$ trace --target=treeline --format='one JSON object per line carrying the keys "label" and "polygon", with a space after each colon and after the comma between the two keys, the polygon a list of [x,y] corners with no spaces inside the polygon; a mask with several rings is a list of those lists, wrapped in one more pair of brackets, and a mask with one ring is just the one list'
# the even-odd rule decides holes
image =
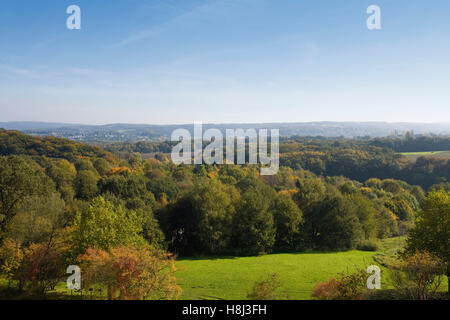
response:
{"label": "treeline", "polygon": [[176,142],[169,142],[163,141],[165,142],[147,141],[141,141],[137,142],[118,142],[105,144],[101,145],[108,151],[114,153],[158,153],[156,152],[163,153],[169,153],[172,151],[172,147],[178,143]]}
{"label": "treeline", "polygon": [[309,250],[347,250],[356,248],[376,250],[375,239],[404,234],[411,225],[419,206],[419,201],[423,196],[423,191],[418,187],[412,187],[400,181],[371,179],[363,184],[341,177],[317,178],[307,172],[283,168],[277,176],[267,179],[260,180],[254,170],[245,171],[233,166],[227,166],[215,171],[207,173],[218,178],[202,179],[188,191],[157,212],[162,227],[169,242],[169,248],[178,253],[190,255],[230,254],[235,255],[252,255],[271,252],[287,252]]}
{"label": "treeline", "polygon": [[418,136],[415,136],[408,132],[403,138],[377,138],[370,140],[370,145],[385,148],[389,148],[397,152],[409,152],[444,151],[450,151],[450,136],[426,136],[422,135]]}
{"label": "treeline", "polygon": [[336,142],[332,144],[322,145],[303,145],[297,142],[286,142],[286,144],[280,147],[280,164],[295,169],[303,168],[321,176],[337,176],[342,175],[354,180],[363,182],[372,177],[383,179],[395,179],[402,180],[414,185],[420,185],[422,188],[427,189],[436,184],[444,183],[450,181],[450,161],[447,159],[442,159],[431,157],[419,157],[416,162],[411,162],[390,149],[383,149],[378,147],[368,146],[350,146],[346,143]]}
{"label": "treeline", "polygon": [[[396,153],[408,152],[445,151],[450,151],[450,136],[422,135],[415,135],[408,132],[402,137],[385,137],[381,138],[361,137],[356,139],[342,138],[334,138],[318,136],[314,137],[301,137],[297,136],[287,137],[280,137],[282,153],[292,151],[301,151],[300,147],[308,149],[325,149],[335,146],[354,148],[358,149],[364,146],[371,146],[386,149],[390,149]],[[126,152],[131,153],[135,152],[142,153],[153,153],[157,152],[166,153],[170,153],[172,148],[178,142],[162,141],[140,141],[138,142],[125,142],[105,143],[100,145],[106,150],[112,152]]]}
{"label": "treeline", "polygon": [[[434,157],[421,157],[415,162],[409,161],[397,152],[408,152],[432,150],[450,150],[450,137],[434,136],[415,136],[408,134],[403,138],[349,139],[335,139],[320,137],[312,138],[308,137],[284,138],[280,140],[280,164],[291,168],[295,170],[302,169],[310,171],[319,176],[344,176],[362,182],[373,177],[381,179],[395,179],[405,181],[413,185],[419,185],[425,189],[437,184],[450,182],[450,163],[448,159],[442,159]],[[154,153],[158,159],[162,159],[161,153],[170,153],[174,142],[139,142],[135,143],[118,143],[106,145],[107,150],[112,152],[122,159],[128,159],[134,153]]]}

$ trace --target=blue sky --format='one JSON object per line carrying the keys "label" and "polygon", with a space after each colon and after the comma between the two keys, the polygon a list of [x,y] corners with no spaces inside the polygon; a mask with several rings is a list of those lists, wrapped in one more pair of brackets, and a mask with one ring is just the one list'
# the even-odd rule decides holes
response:
{"label": "blue sky", "polygon": [[[49,121],[96,124],[113,123],[190,123],[197,121],[218,123],[332,121],[373,121],[450,122],[450,2],[446,0],[194,0],[118,0],[112,1],[90,0],[41,0],[37,1],[3,0],[0,7],[0,121]],[[373,4],[381,6],[382,30],[370,31],[366,28],[367,7]],[[81,7],[81,30],[67,30],[66,25],[66,8],[73,3]]]}

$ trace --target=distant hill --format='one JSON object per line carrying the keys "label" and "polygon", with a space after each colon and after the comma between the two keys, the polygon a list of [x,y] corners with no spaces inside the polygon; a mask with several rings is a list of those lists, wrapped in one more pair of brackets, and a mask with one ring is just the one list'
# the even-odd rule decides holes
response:
{"label": "distant hill", "polygon": [[32,122],[22,121],[24,122],[18,121],[14,121],[16,122],[0,122],[0,128],[2,128],[8,130],[19,130],[21,131],[26,130],[55,129],[55,128],[68,127],[72,126],[71,124],[63,123],[41,122]]}
{"label": "distant hill", "polygon": [[[450,134],[450,123],[398,123],[376,122],[306,122],[302,123],[259,123],[237,124],[204,124],[203,129],[214,128],[222,130],[239,128],[246,129],[250,128],[259,129],[280,129],[280,135],[285,137],[302,136],[342,137],[346,138],[363,137],[375,137],[398,136],[407,131],[417,134],[425,134],[446,135]],[[5,122],[0,124],[0,128],[19,130],[25,133],[40,136],[51,136],[71,139],[71,140],[95,143],[110,142],[125,142],[167,140],[175,129],[182,128],[193,131],[193,124],[175,125],[118,124],[98,125],[91,125],[37,122]]]}
{"label": "distant hill", "polygon": [[66,139],[49,136],[50,137],[43,137],[27,135],[19,131],[8,130],[0,129],[0,155],[25,155],[33,157],[36,156],[44,156],[50,158],[63,158],[72,161],[76,159],[89,157],[90,158],[103,158],[111,162],[115,162],[116,160],[112,154],[99,147],[72,141]]}

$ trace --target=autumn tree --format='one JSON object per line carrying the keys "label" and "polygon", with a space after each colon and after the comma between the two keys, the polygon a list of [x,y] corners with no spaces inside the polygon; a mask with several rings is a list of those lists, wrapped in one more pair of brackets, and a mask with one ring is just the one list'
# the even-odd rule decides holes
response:
{"label": "autumn tree", "polygon": [[46,242],[36,244],[32,243],[29,247],[23,249],[23,258],[19,267],[14,274],[13,278],[19,282],[19,288],[27,288],[32,295],[44,296],[49,290],[53,289],[64,275],[67,265],[67,253],[69,249],[70,242],[65,232],[61,230]]}
{"label": "autumn tree", "polygon": [[426,300],[434,298],[441,284],[441,275],[445,273],[446,269],[445,263],[437,257],[427,252],[416,252],[413,254],[405,255],[391,268],[390,276],[395,288],[401,297],[405,297],[409,299]]}
{"label": "autumn tree", "polygon": [[181,292],[181,288],[176,284],[176,280],[174,276],[176,269],[174,262],[174,257],[170,254],[143,246],[137,247],[130,246],[113,248],[108,251],[89,248],[86,253],[78,257],[78,261],[82,270],[82,282],[85,288],[98,284],[106,286],[108,299],[119,299],[124,300],[131,299],[136,300],[153,299],[157,300],[162,299],[174,299],[178,297]]}
{"label": "autumn tree", "polygon": [[8,287],[10,286],[10,282],[12,278],[22,264],[23,256],[23,248],[19,242],[11,239],[6,239],[0,247],[0,275],[8,279]]}
{"label": "autumn tree", "polygon": [[312,298],[318,300],[361,300],[367,289],[366,285],[367,275],[366,271],[362,269],[358,269],[353,273],[341,273],[335,278],[330,278],[329,280],[317,283],[313,289]]}

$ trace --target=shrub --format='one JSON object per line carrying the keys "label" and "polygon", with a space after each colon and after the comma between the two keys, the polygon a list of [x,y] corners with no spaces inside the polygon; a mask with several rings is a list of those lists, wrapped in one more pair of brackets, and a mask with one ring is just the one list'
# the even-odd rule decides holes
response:
{"label": "shrub", "polygon": [[398,295],[407,299],[422,300],[434,299],[442,282],[442,275],[444,275],[446,270],[446,265],[438,258],[427,252],[416,252],[415,254],[403,256],[400,261],[391,268],[390,273],[391,278]]}
{"label": "shrub", "polygon": [[320,300],[358,300],[362,299],[364,293],[366,288],[366,284],[367,274],[364,270],[360,269],[355,273],[349,275],[341,274],[338,279],[332,278],[327,281],[321,282],[314,287],[312,295],[313,299]]}
{"label": "shrub", "polygon": [[253,287],[252,292],[247,295],[247,298],[254,300],[271,300],[290,299],[286,293],[286,295],[279,293],[279,289],[283,286],[280,280],[278,274],[271,274],[266,279],[256,282]]}

